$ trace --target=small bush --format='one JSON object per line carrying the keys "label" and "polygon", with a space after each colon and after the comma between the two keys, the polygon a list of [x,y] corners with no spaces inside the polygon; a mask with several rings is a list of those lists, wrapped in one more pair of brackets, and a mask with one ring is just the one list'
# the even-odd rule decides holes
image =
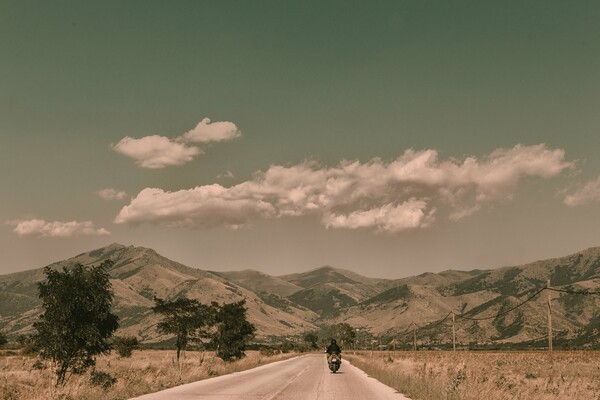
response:
{"label": "small bush", "polygon": [[24,355],[35,355],[39,354],[40,350],[41,350],[39,345],[37,343],[33,337],[29,336],[27,336],[22,342],[18,342],[21,344],[21,353]]}
{"label": "small bush", "polygon": [[45,369],[45,365],[39,359],[35,361],[35,362],[32,366],[33,369],[37,370],[41,370]]}
{"label": "small bush", "polygon": [[0,333],[0,348],[1,348],[8,343],[8,340],[5,334],[1,332]]}
{"label": "small bush", "polygon": [[106,390],[113,386],[117,381],[117,379],[108,373],[100,371],[93,371],[90,376],[90,383],[91,385],[100,387],[105,390]]}
{"label": "small bush", "polygon": [[260,351],[259,351],[262,356],[271,356],[275,355],[275,350],[271,348],[267,347],[263,348],[261,348]]}
{"label": "small bush", "polygon": [[128,358],[132,356],[133,350],[139,348],[139,342],[137,338],[132,336],[128,336],[124,337],[115,337],[113,340],[113,347],[116,351],[119,356],[123,358]]}

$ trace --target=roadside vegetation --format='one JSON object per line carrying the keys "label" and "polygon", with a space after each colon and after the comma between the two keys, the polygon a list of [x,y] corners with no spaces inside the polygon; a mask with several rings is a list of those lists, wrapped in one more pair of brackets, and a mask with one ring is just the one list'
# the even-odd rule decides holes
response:
{"label": "roadside vegetation", "polygon": [[[32,370],[49,371],[49,384],[52,388],[43,398],[54,398],[56,393],[68,394],[59,398],[70,399],[71,379],[81,384],[83,377],[87,375],[87,384],[107,391],[119,385],[120,379],[116,377],[109,361],[107,370],[98,369],[97,359],[109,356],[112,350],[116,350],[118,361],[132,357],[134,350],[139,348],[138,338],[131,336],[113,336],[119,326],[119,317],[112,312],[114,294],[111,285],[109,271],[113,266],[113,261],[106,261],[98,266],[86,266],[77,264],[57,270],[47,267],[43,270],[47,278],[38,284],[38,295],[42,302],[42,312],[33,325],[34,334],[17,338],[24,369],[32,357],[37,357],[28,370],[30,375],[27,379],[35,378],[33,386],[45,386],[43,374],[31,374]],[[205,354],[215,354],[225,363],[233,363],[246,357],[246,347],[254,336],[255,328],[247,319],[245,301],[227,304],[213,302],[209,305],[200,304],[197,300],[182,297],[174,299],[155,299],[153,310],[161,319],[157,326],[157,331],[168,339],[175,338],[176,360],[179,382],[187,379],[190,371],[180,357],[191,343],[201,350],[214,349],[214,353],[203,353],[198,365],[202,369],[191,373],[202,378]],[[0,384],[2,399],[20,398],[23,388],[9,379],[4,379]],[[210,361],[205,376],[215,376],[214,361]],[[6,336],[0,332],[0,348],[8,343]],[[7,352],[8,357],[14,357],[18,353]],[[102,396],[85,398],[108,398]],[[126,376],[120,380],[128,381]],[[161,382],[160,378],[152,382]],[[29,395],[22,398],[34,398]]]}
{"label": "roadside vegetation", "polygon": [[14,350],[0,350],[0,399],[7,400],[88,400],[93,399],[116,400],[126,399],[144,394],[195,381],[252,368],[272,362],[294,357],[298,354],[293,352],[284,353],[269,351],[247,351],[245,358],[231,362],[225,362],[212,351],[181,351],[179,363],[174,350],[136,350],[129,358],[121,357],[115,353],[97,357],[95,369],[79,375],[74,375],[62,386],[55,386],[55,376],[49,361],[41,361],[38,357],[24,355]]}
{"label": "roadside vegetation", "polygon": [[414,400],[512,400],[516,399],[533,400],[567,399],[572,400],[600,400],[600,353],[596,351],[557,351],[550,357],[547,352],[491,352],[483,351],[463,352],[433,351],[401,352],[347,352],[344,357],[371,376],[392,387]]}

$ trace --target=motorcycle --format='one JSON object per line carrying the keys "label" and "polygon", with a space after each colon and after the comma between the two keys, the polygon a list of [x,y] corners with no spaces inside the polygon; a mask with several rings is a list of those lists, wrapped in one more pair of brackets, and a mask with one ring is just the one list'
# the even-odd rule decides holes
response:
{"label": "motorcycle", "polygon": [[332,354],[328,356],[328,364],[329,368],[332,373],[336,373],[339,369],[341,365],[341,356],[336,353],[332,353]]}

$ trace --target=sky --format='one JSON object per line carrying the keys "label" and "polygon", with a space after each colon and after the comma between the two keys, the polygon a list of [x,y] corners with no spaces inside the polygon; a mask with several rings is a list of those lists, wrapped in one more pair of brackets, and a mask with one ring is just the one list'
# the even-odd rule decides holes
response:
{"label": "sky", "polygon": [[217,271],[253,269],[279,276],[329,265],[373,277],[396,278],[451,269],[495,268],[566,255],[600,244],[600,4],[596,1],[259,1],[144,1],[0,1],[0,253],[0,273],[10,273],[44,266],[111,243],[148,247],[188,266]]}

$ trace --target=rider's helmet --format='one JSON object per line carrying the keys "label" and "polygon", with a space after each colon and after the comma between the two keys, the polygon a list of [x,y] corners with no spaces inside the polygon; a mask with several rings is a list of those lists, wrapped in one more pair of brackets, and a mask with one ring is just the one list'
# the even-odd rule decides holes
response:
{"label": "rider's helmet", "polygon": [[331,344],[336,344],[336,339],[332,339],[331,342]]}

